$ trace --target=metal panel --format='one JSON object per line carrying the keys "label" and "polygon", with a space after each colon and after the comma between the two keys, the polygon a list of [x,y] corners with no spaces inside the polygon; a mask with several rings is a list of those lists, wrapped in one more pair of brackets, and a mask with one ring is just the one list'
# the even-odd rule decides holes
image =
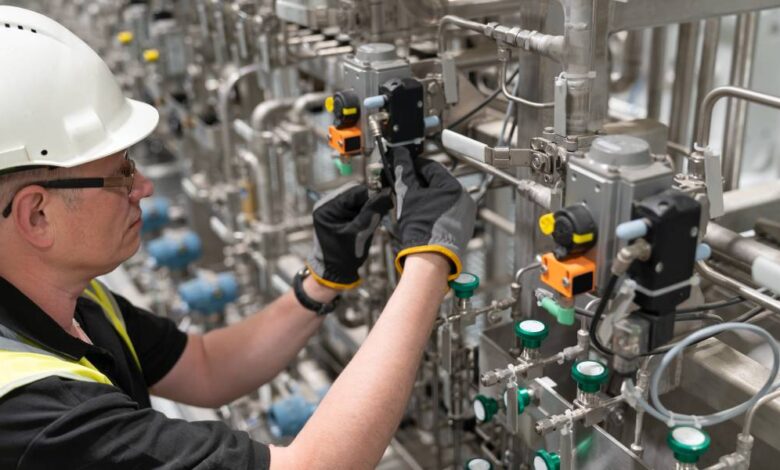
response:
{"label": "metal panel", "polygon": [[780,0],[630,0],[621,2],[613,1],[613,15],[610,27],[611,32],[689,22],[711,17],[731,15],[750,11],[780,7]]}

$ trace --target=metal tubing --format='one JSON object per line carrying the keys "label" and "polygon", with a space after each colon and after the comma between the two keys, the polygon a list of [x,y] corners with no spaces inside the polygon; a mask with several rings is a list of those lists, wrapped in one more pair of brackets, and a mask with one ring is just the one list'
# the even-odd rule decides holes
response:
{"label": "metal tubing", "polygon": [[500,60],[499,65],[499,73],[501,88],[502,92],[506,98],[512,101],[532,108],[539,109],[552,108],[555,104],[554,102],[540,103],[530,101],[518,96],[514,96],[508,88],[506,83],[507,77],[507,64],[508,60]]}
{"label": "metal tubing", "polygon": [[594,28],[595,24],[593,10],[595,0],[563,0],[564,18],[564,33],[567,52],[564,69],[567,80],[566,123],[566,131],[568,135],[579,135],[588,133],[590,113],[590,101],[592,86],[593,58]]}
{"label": "metal tubing", "polygon": [[725,16],[771,8],[780,7],[780,0],[654,0],[650,1],[626,1],[612,2],[612,12],[610,24],[611,31],[618,31],[643,28],[694,21],[712,17]]}
{"label": "metal tubing", "polygon": [[315,92],[311,93],[308,93],[301,96],[294,101],[290,115],[292,121],[298,124],[305,124],[304,114],[308,112],[310,108],[314,107],[319,104],[322,105],[326,99],[330,96],[330,93],[324,92]]}
{"label": "metal tubing", "polygon": [[665,26],[654,28],[652,32],[651,49],[651,55],[648,76],[647,117],[648,118],[658,120],[661,114],[661,107],[664,88],[666,45],[667,30]]}
{"label": "metal tubing", "polygon": [[485,35],[486,25],[478,22],[472,21],[453,15],[446,15],[441,18],[439,22],[437,38],[438,38],[438,51],[440,58],[446,51],[446,44],[445,37],[446,27],[449,25],[455,25],[461,28],[477,32]]}
{"label": "metal tubing", "polygon": [[[714,76],[715,72],[715,63],[717,54],[720,31],[720,18],[713,18],[705,21],[702,46],[701,59],[697,89],[695,110],[700,109],[704,97],[710,92],[713,87]],[[701,118],[699,114],[695,112],[694,119],[694,129],[698,129],[698,123]]]}
{"label": "metal tubing", "polygon": [[220,85],[218,92],[218,104],[217,108],[220,122],[222,137],[222,154],[224,178],[227,183],[234,180],[231,155],[232,151],[231,121],[229,118],[229,98],[232,90],[238,82],[241,79],[252,73],[259,72],[261,64],[254,64],[241,68],[227,77]]}
{"label": "metal tubing", "polygon": [[[686,23],[679,26],[678,46],[675,69],[675,79],[673,90],[671,113],[669,120],[670,140],[688,146],[688,131],[690,122],[691,100],[691,95],[693,91],[693,82],[696,65],[697,40],[699,27],[698,23]],[[677,155],[675,159],[675,168],[683,168],[682,156]]]}
{"label": "metal tubing", "polygon": [[766,295],[734,279],[722,274],[715,270],[702,260],[696,263],[696,270],[707,280],[717,285],[732,291],[740,296],[761,306],[775,313],[780,313],[780,301]]}
{"label": "metal tubing", "polygon": [[[735,102],[729,99],[727,110],[722,153],[723,161],[724,191],[729,191],[738,187],[744,148],[747,114],[747,103],[740,101]],[[750,89],[758,28],[759,13],[752,12],[737,16],[737,23],[733,48],[730,84],[734,86]]]}
{"label": "metal tubing", "polygon": [[259,103],[254,109],[251,115],[251,119],[250,124],[254,130],[259,131],[267,130],[270,119],[280,112],[289,110],[294,105],[295,101],[289,98],[283,98],[281,99],[269,100]]}
{"label": "metal tubing", "polygon": [[493,175],[513,185],[517,191],[531,201],[545,209],[550,209],[551,201],[551,189],[533,181],[529,180],[522,180],[514,177],[485,163],[473,159],[456,153],[451,153],[454,157],[467,164],[475,167],[485,172]]}
{"label": "metal tubing", "polygon": [[780,251],[772,247],[751,239],[743,237],[739,234],[715,223],[709,222],[703,241],[708,244],[717,252],[722,253],[735,260],[744,264],[749,268],[751,267],[756,258],[766,258],[780,263]]}
{"label": "metal tubing", "polygon": [[514,223],[495,212],[487,208],[483,208],[478,211],[478,215],[484,220],[505,233],[509,235],[514,235],[515,231]]}
{"label": "metal tubing", "polygon": [[780,97],[774,96],[742,88],[731,86],[723,86],[712,90],[705,98],[702,103],[699,112],[701,119],[697,133],[696,144],[696,148],[703,149],[709,146],[710,130],[713,110],[715,105],[720,99],[729,97],[733,98],[737,98],[754,103],[760,104],[778,109],[780,109]]}

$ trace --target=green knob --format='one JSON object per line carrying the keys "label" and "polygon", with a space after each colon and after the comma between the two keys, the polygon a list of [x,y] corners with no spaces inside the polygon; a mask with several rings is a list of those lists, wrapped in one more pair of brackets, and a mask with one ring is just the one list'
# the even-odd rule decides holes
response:
{"label": "green knob", "polygon": [[575,309],[562,306],[553,299],[545,296],[538,304],[549,313],[555,317],[559,324],[570,326],[574,324],[575,320]]}
{"label": "green knob", "polygon": [[498,403],[495,399],[487,397],[483,395],[477,395],[472,404],[476,419],[480,422],[490,422],[497,412],[499,407]]}
{"label": "green knob", "polygon": [[577,383],[580,390],[587,393],[594,393],[599,391],[601,385],[606,382],[609,374],[608,368],[603,364],[597,361],[591,360],[585,360],[576,363],[572,366],[572,370],[571,374],[573,378]]}
{"label": "green knob", "polygon": [[710,436],[703,430],[690,426],[677,426],[670,430],[667,438],[667,442],[674,455],[675,459],[682,463],[696,463],[709,447],[711,442]]}
{"label": "green knob", "polygon": [[353,167],[351,162],[345,162],[340,159],[333,160],[341,176],[348,176],[352,175],[353,171]]}
{"label": "green knob", "polygon": [[[518,389],[516,394],[518,406],[518,415],[522,414],[524,411],[530,404],[532,400],[531,394],[528,389],[522,388]],[[507,409],[509,409],[509,401],[508,403],[509,389],[504,394],[504,404]]]}
{"label": "green knob", "polygon": [[469,460],[468,460],[464,466],[464,470],[492,470],[494,468],[490,462],[484,459],[480,458],[474,458]]}
{"label": "green knob", "polygon": [[468,299],[472,297],[480,282],[479,278],[475,275],[467,272],[462,272],[457,278],[450,282],[450,286],[455,293],[455,296],[461,299]]}
{"label": "green knob", "polygon": [[560,470],[560,458],[558,454],[548,452],[543,449],[541,449],[536,452],[533,463],[534,470]]}
{"label": "green knob", "polygon": [[549,331],[547,327],[543,322],[537,320],[529,319],[515,323],[515,333],[517,337],[521,339],[522,344],[524,348],[537,349],[541,346],[542,341],[548,336]]}

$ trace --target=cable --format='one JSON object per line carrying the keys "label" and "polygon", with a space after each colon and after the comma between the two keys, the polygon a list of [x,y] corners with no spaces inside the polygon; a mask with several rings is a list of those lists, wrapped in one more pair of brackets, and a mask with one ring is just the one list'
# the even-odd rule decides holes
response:
{"label": "cable", "polygon": [[[485,107],[502,92],[501,87],[500,87],[489,95],[478,105],[463,116],[458,119],[449,125],[447,129],[453,130],[454,129],[469,119]],[[520,70],[519,66],[512,75],[508,79],[506,83],[509,84],[518,74]]]}
{"label": "cable", "polygon": [[[650,380],[649,391],[652,405],[645,400],[637,390],[632,380],[625,380],[626,392],[631,396],[627,397],[634,400],[647,412],[669,426],[686,425],[701,427],[714,425],[730,420],[746,411],[771,390],[780,370],[780,347],[772,335],[762,328],[751,324],[729,322],[707,327],[688,336],[676,345],[664,355],[658,367],[653,373]],[[661,402],[659,396],[659,391],[662,375],[675,358],[687,347],[721,332],[722,331],[746,330],[757,334],[770,346],[773,356],[771,371],[767,380],[760,390],[750,399],[734,407],[708,415],[701,416],[678,414],[667,409]]]}
{"label": "cable", "polygon": [[696,307],[691,307],[677,310],[673,313],[678,314],[695,313],[710,310],[722,308],[730,306],[744,302],[747,299],[737,296],[732,298],[720,301],[710,303],[706,303]]}
{"label": "cable", "polygon": [[383,170],[383,175],[387,181],[387,185],[394,187],[394,180],[390,171],[391,165],[388,159],[386,151],[383,144],[381,136],[375,136],[375,143],[379,151],[382,162]]}
{"label": "cable", "polygon": [[594,314],[589,330],[589,335],[591,342],[598,351],[608,356],[613,356],[615,353],[601,344],[597,334],[597,328],[605,310],[613,291],[614,291],[618,278],[615,274],[611,274],[603,295]]}

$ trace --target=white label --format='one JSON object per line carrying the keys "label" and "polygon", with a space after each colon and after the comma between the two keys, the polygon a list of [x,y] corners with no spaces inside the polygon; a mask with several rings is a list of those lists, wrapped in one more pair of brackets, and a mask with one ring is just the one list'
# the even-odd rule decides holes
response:
{"label": "white label", "polygon": [[536,456],[534,459],[533,463],[534,467],[534,470],[548,470],[548,467],[546,463],[540,456]]}
{"label": "white label", "polygon": [[487,460],[476,458],[478,459],[473,459],[468,462],[467,467],[470,470],[491,470],[491,465]]}
{"label": "white label", "polygon": [[675,440],[683,445],[696,446],[703,444],[706,439],[704,434],[698,429],[691,427],[678,427],[672,431],[672,435]]}
{"label": "white label", "polygon": [[545,325],[541,322],[537,320],[526,320],[520,323],[520,328],[531,333],[539,333],[545,329]]}
{"label": "white label", "polygon": [[473,403],[473,408],[475,415],[476,419],[479,421],[485,421],[486,417],[486,412],[485,408],[483,404],[480,400],[475,400]]}
{"label": "white label", "polygon": [[605,370],[604,366],[597,362],[591,361],[585,361],[577,364],[577,370],[584,375],[589,376],[597,376],[603,374]]}

